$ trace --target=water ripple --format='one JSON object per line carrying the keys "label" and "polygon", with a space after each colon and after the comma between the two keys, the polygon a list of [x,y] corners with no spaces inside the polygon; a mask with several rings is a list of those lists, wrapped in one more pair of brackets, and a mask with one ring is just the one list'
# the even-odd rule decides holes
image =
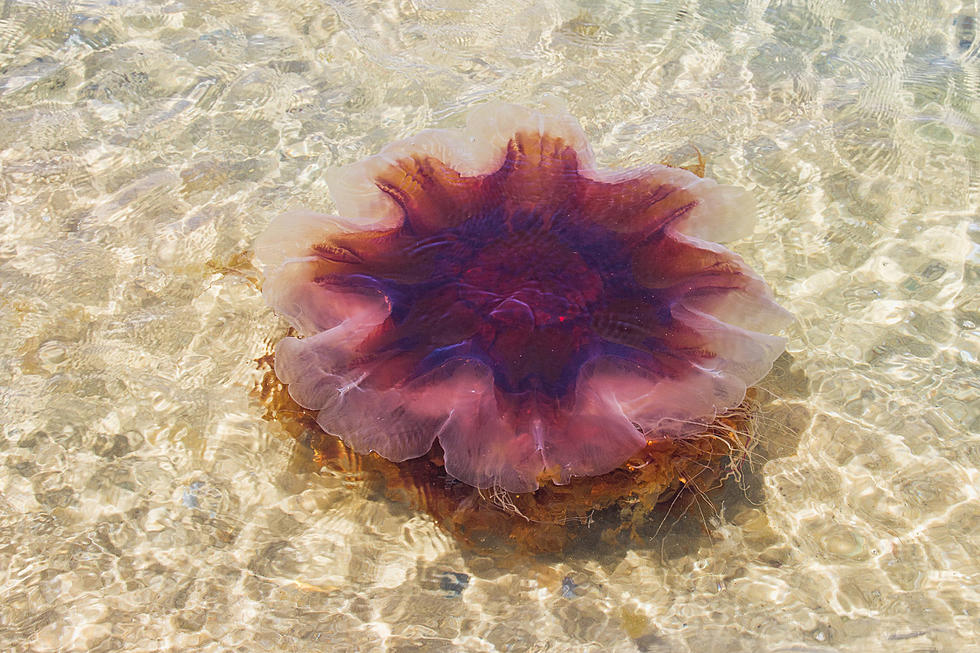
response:
{"label": "water ripple", "polygon": [[[928,0],[867,4],[817,0],[734,3],[719,1],[472,3],[450,0],[135,2],[8,0],[0,3],[0,276],[0,529],[1,649],[24,650],[335,648],[529,649],[544,642],[560,650],[964,649],[975,641],[977,558],[979,294],[978,51],[975,7]],[[789,351],[763,385],[771,401],[760,414],[760,447],[742,471],[748,495],[735,488],[683,520],[668,514],[656,538],[644,531],[627,547],[581,545],[561,560],[484,556],[468,552],[426,515],[381,498],[376,477],[320,472],[311,453],[264,418],[252,391],[261,374],[255,362],[282,333],[260,296],[248,249],[275,213],[301,206],[331,211],[323,174],[421,128],[459,124],[469,106],[493,98],[534,104],[545,93],[559,96],[582,121],[602,164],[687,163],[702,152],[711,176],[748,187],[758,202],[758,229],[736,246],[800,319],[789,329]]]}

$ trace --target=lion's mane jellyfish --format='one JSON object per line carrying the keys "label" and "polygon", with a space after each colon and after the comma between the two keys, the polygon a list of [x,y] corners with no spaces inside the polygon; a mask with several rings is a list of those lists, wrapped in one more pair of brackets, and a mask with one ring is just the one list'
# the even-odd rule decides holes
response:
{"label": "lion's mane jellyfish", "polygon": [[774,335],[792,318],[774,302],[765,283],[740,257],[719,244],[749,234],[754,222],[753,202],[746,192],[674,167],[651,165],[625,171],[598,168],[580,125],[562,110],[534,111],[511,105],[489,104],[470,112],[466,128],[424,131],[335,173],[328,180],[340,218],[301,210],[277,217],[255,247],[265,272],[264,297],[295,331],[275,348],[275,372],[295,402],[315,414],[318,425],[360,454],[374,452],[394,463],[440,451],[445,474],[476,488],[521,494],[622,468],[651,448],[670,447],[708,429],[727,410],[741,405],[748,387],[762,379],[784,348],[784,338]]}

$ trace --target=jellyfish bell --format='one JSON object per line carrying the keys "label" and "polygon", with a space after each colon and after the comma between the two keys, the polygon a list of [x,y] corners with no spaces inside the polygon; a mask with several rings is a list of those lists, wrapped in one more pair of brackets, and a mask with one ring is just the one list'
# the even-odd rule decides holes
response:
{"label": "jellyfish bell", "polygon": [[766,374],[786,343],[777,333],[792,317],[775,303],[765,282],[738,256],[718,243],[750,233],[754,220],[753,203],[747,192],[663,164],[622,171],[598,168],[580,125],[560,108],[535,111],[507,104],[487,104],[470,112],[466,129],[429,130],[387,146],[378,154],[332,173],[328,180],[340,217],[299,210],[276,218],[255,246],[265,270],[265,299],[296,331],[275,348],[275,372],[299,406],[316,412],[318,425],[360,453],[374,452],[395,463],[425,455],[438,441],[447,474],[474,487],[528,493],[546,482],[564,485],[574,478],[607,474],[656,441],[676,439],[704,430],[721,412],[741,404],[747,389]]}

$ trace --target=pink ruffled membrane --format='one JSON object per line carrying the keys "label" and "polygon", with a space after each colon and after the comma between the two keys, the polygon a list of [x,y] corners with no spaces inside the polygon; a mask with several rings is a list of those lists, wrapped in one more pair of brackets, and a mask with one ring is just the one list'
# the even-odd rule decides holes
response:
{"label": "pink ruffled membrane", "polygon": [[699,433],[721,412],[741,404],[747,388],[765,376],[786,342],[775,334],[793,318],[774,302],[766,284],[734,253],[711,241],[736,239],[752,230],[755,206],[745,191],[676,168],[654,165],[623,172],[597,169],[581,126],[562,110],[537,111],[493,103],[473,110],[465,130],[430,130],[386,147],[381,153],[331,174],[330,187],[343,219],[300,210],[276,218],[255,246],[267,278],[263,292],[270,306],[289,321],[300,337],[287,337],[277,346],[275,371],[297,403],[318,413],[318,424],[360,453],[375,452],[395,462],[426,454],[438,438],[448,474],[471,485],[520,492],[535,490],[545,479],[558,483],[612,471],[653,440]]}

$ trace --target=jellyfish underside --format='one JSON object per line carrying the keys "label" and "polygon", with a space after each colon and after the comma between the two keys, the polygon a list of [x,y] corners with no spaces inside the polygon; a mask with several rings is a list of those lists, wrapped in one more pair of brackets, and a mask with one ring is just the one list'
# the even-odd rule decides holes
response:
{"label": "jellyfish underside", "polygon": [[593,551],[599,542],[608,547],[635,544],[671,530],[679,517],[695,505],[697,517],[711,509],[709,505],[727,477],[742,479],[743,466],[754,446],[752,419],[756,400],[751,389],[742,405],[723,414],[698,435],[653,441],[615,470],[601,476],[574,478],[566,485],[544,484],[535,492],[511,493],[498,488],[480,489],[453,480],[445,471],[443,453],[437,440],[426,455],[395,464],[374,453],[357,454],[341,440],[322,431],[316,423],[316,412],[297,406],[271,368],[271,355],[258,360],[265,373],[256,394],[266,408],[266,418],[280,425],[305,448],[296,449],[295,464],[357,482],[351,485],[369,496],[378,495],[424,512],[470,550],[510,561],[509,553],[553,553],[575,549]]}
{"label": "jellyfish underside", "polygon": [[594,170],[582,134],[566,125],[551,130],[522,113],[510,130],[491,120],[490,155],[467,150],[459,134],[448,131],[388,151],[353,168],[334,192],[351,217],[346,220],[301,211],[280,217],[256,248],[271,269],[264,295],[302,337],[285,338],[276,349],[275,371],[297,404],[318,412],[317,423],[360,453],[373,451],[394,462],[426,455],[438,439],[447,473],[472,486],[527,493],[546,481],[563,484],[575,477],[605,475],[656,441],[674,439],[702,430],[720,413],[741,403],[747,387],[762,377],[783,348],[783,339],[768,333],[785,323],[788,315],[773,302],[765,284],[734,253],[704,238],[744,231],[744,195],[683,170],[661,166],[613,174]]}

